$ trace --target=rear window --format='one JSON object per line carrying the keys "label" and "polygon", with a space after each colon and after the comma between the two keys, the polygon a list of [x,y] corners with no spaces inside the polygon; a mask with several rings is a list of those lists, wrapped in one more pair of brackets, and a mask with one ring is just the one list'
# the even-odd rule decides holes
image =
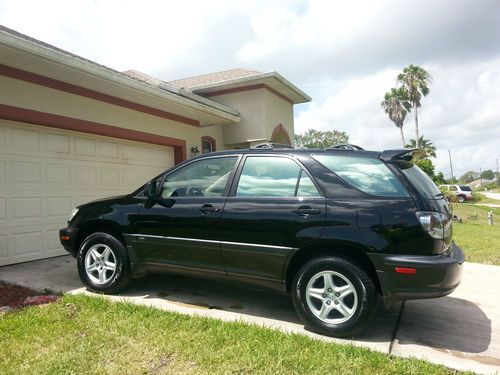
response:
{"label": "rear window", "polygon": [[359,157],[331,155],[313,155],[311,156],[329,169],[349,184],[358,189],[366,193],[377,196],[390,197],[408,197],[408,194],[397,177],[388,167],[385,163],[378,159]]}
{"label": "rear window", "polygon": [[469,186],[459,185],[461,190],[464,191],[472,191],[472,190]]}
{"label": "rear window", "polygon": [[442,194],[438,188],[435,184],[426,173],[422,171],[419,167],[414,164],[410,162],[402,162],[397,164],[403,173],[407,178],[416,190],[424,197],[433,199],[442,198]]}

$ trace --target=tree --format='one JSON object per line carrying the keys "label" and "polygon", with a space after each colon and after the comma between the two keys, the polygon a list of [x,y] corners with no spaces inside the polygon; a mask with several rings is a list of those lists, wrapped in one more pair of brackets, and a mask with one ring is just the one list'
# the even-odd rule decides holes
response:
{"label": "tree", "polygon": [[421,98],[430,92],[429,85],[432,79],[430,73],[426,70],[418,66],[410,65],[408,67],[404,68],[402,73],[397,76],[397,80],[405,91],[412,108],[414,111],[415,116],[416,148],[420,148],[419,143],[420,136],[419,136],[418,113],[418,108],[421,107]]}
{"label": "tree", "polygon": [[430,159],[422,159],[418,160],[414,160],[414,163],[432,179],[433,179],[434,181],[435,177],[434,170],[435,172],[435,167]]}
{"label": "tree", "polygon": [[430,140],[426,139],[422,136],[420,136],[418,144],[414,139],[410,139],[409,143],[404,147],[413,148],[418,148],[422,150],[424,154],[423,153],[423,158],[428,158],[432,157],[435,158],[436,156],[436,148]]}
{"label": "tree", "polygon": [[442,172],[439,172],[439,173],[435,175],[433,180],[436,185],[439,185],[446,184],[446,180]]}
{"label": "tree", "polygon": [[491,170],[486,170],[482,172],[480,176],[482,179],[491,180],[495,179],[495,175],[493,171]]}
{"label": "tree", "polygon": [[399,128],[402,140],[403,148],[405,143],[403,128],[404,121],[408,112],[412,109],[408,99],[406,92],[403,88],[391,88],[391,91],[386,93],[384,96],[384,100],[381,102],[381,106],[388,115],[391,121]]}
{"label": "tree", "polygon": [[326,148],[340,143],[344,143],[348,142],[349,137],[346,133],[337,130],[327,131],[321,131],[312,129],[308,129],[304,134],[295,134],[295,141],[296,147],[301,148]]}
{"label": "tree", "polygon": [[474,180],[480,177],[479,173],[474,171],[466,171],[458,180],[464,183],[469,183]]}

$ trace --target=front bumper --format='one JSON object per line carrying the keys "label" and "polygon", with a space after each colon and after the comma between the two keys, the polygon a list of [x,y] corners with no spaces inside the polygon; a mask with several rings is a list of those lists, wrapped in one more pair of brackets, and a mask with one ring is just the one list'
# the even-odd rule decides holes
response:
{"label": "front bumper", "polygon": [[72,256],[76,258],[77,249],[76,246],[76,241],[78,233],[78,229],[76,228],[71,228],[67,227],[69,228],[64,228],[59,231],[59,238],[61,243],[65,250],[69,252]]}
{"label": "front bumper", "polygon": [[[447,254],[427,256],[407,255],[368,254],[375,265],[383,295],[387,303],[391,303],[400,300],[423,299],[441,297],[449,294],[455,290],[460,282],[463,269],[464,258],[464,254],[461,248],[452,243],[451,249]],[[415,269],[415,274],[401,273],[395,272],[397,268]]]}

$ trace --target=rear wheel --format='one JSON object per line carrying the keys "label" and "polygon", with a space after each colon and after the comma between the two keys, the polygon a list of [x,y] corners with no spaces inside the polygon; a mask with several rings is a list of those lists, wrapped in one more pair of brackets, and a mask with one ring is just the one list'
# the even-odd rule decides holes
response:
{"label": "rear wheel", "polygon": [[458,195],[457,197],[457,201],[460,203],[464,203],[465,201],[465,196],[461,195]]}
{"label": "rear wheel", "polygon": [[325,335],[341,337],[352,336],[363,331],[370,322],[375,311],[377,297],[377,293],[373,282],[365,270],[353,262],[339,257],[323,257],[313,259],[301,268],[294,279],[293,288],[293,299],[295,307],[299,315],[309,329]]}
{"label": "rear wheel", "polygon": [[79,249],[77,256],[77,263],[79,275],[82,282],[90,289],[94,291],[108,293],[114,293],[124,288],[131,281],[131,275],[128,257],[125,246],[117,238],[107,233],[99,232],[90,235],[85,239]]}

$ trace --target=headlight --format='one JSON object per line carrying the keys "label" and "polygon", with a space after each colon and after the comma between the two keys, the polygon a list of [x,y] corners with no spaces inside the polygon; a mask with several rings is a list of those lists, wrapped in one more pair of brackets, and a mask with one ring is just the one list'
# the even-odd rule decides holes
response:
{"label": "headlight", "polygon": [[74,217],[78,212],[79,210],[78,208],[74,208],[71,212],[71,213],[68,219],[68,223],[70,223]]}

